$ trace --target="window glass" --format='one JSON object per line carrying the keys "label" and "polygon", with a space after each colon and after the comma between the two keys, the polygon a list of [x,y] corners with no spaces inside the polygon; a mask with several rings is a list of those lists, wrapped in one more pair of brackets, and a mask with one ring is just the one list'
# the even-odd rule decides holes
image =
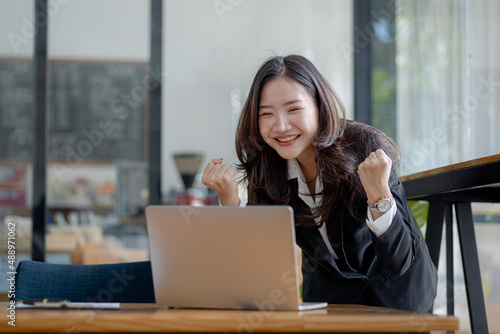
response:
{"label": "window glass", "polygon": [[[498,132],[500,125],[500,31],[497,18],[500,7],[499,1],[481,0],[436,0],[420,1],[400,0],[397,15],[397,49],[396,56],[397,78],[397,140],[403,154],[400,174],[405,175],[500,153],[500,138]],[[500,215],[500,204],[472,203],[483,290],[488,314],[494,314],[499,298],[499,262],[497,258]],[[462,267],[457,233],[454,227],[455,298],[455,315],[460,318],[460,331],[468,331],[470,326]],[[445,256],[446,249],[441,247],[438,291],[434,306],[434,313],[445,314],[447,301]],[[489,328],[493,331],[494,324],[490,323]]]}
{"label": "window glass", "polygon": [[[147,260],[149,256],[144,214],[148,199],[147,184],[147,141],[148,125],[146,116],[147,96],[145,81],[149,59],[150,22],[149,1],[145,0],[73,0],[61,2],[50,18],[48,37],[49,71],[48,115],[49,119],[47,182],[48,225],[46,239],[47,254],[60,254],[53,262],[92,264]],[[54,9],[58,2],[53,0]]]}
{"label": "window glass", "polygon": [[[31,258],[31,252],[32,234],[30,193],[31,167],[32,122],[33,84],[33,73],[32,66],[34,33],[33,29],[34,19],[34,5],[32,0],[23,0],[4,3],[0,15],[0,85],[0,131],[1,135],[0,156],[0,269],[3,273],[12,272],[19,261]],[[9,281],[3,279],[0,283],[0,292],[8,292],[10,288]]]}
{"label": "window glass", "polygon": [[417,2],[404,0],[399,2],[397,18],[397,113],[398,143],[403,153],[403,161],[401,165],[401,174],[403,175],[463,161],[500,153],[500,142],[497,130],[499,126],[500,68],[498,62],[500,35],[495,15],[499,9],[499,4],[494,1],[425,1]]}

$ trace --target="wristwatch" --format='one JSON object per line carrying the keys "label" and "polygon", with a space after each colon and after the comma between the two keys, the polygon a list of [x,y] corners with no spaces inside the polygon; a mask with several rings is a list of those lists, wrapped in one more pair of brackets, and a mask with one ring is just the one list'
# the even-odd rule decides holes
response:
{"label": "wristwatch", "polygon": [[371,202],[367,201],[370,210],[377,212],[381,212],[385,213],[385,212],[389,211],[393,204],[394,200],[395,199],[391,196],[392,197],[384,197],[382,198],[378,201],[374,203],[369,203]]}

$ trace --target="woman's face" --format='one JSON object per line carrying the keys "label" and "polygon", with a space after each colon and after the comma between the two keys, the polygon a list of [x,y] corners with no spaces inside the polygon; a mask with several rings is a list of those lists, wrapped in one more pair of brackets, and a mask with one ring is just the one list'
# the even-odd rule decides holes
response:
{"label": "woman's face", "polygon": [[259,107],[258,108],[258,122],[260,133],[263,138],[268,145],[275,149],[280,156],[285,159],[297,159],[302,163],[307,163],[314,160],[315,154],[315,150],[312,145],[312,141],[316,134],[318,129],[318,110],[314,101],[305,88],[300,84],[291,80],[282,77],[278,77],[266,83],[261,90]]}

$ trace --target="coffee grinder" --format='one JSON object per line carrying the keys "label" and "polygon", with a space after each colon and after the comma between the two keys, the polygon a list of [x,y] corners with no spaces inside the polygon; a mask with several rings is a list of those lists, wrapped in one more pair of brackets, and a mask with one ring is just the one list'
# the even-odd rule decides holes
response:
{"label": "coffee grinder", "polygon": [[198,153],[179,153],[174,155],[174,159],[178,170],[181,176],[184,186],[184,191],[178,194],[176,200],[176,205],[203,205],[205,200],[202,192],[198,189],[192,188],[196,175],[197,174],[201,163],[203,159],[203,155]]}

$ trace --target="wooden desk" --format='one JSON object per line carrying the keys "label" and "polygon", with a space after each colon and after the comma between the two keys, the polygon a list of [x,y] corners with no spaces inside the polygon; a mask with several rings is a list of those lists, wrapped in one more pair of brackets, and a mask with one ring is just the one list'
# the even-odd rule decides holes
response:
{"label": "wooden desk", "polygon": [[447,307],[449,316],[454,314],[453,273],[453,229],[452,208],[455,207],[458,231],[466,289],[472,333],[488,333],[487,321],[481,279],[471,206],[471,202],[500,202],[500,154],[451,165],[411,175],[400,177],[408,199],[430,201],[426,236],[426,240],[433,262],[438,266],[444,219],[446,223],[447,293]]}
{"label": "wooden desk", "polygon": [[[114,332],[141,333],[161,332],[165,333],[188,332],[221,332],[225,333],[272,332],[303,332],[386,333],[444,331],[452,332],[459,329],[458,319],[454,317],[402,311],[384,308],[353,305],[329,305],[327,309],[301,312],[265,311],[164,309],[153,304],[122,304],[122,310],[68,310],[16,309],[16,327],[8,325],[6,316],[0,323],[0,333],[44,333],[48,332],[59,333],[110,333]],[[8,303],[1,303],[0,307],[5,310]]]}

